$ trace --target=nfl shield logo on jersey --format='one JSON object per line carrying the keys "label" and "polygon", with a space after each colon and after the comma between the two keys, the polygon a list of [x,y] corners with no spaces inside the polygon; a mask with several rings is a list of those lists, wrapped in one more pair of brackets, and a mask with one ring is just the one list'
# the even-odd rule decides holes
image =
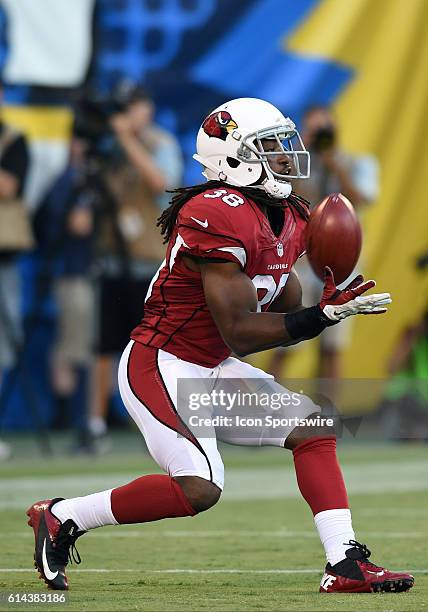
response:
{"label": "nfl shield logo on jersey", "polygon": [[282,257],[284,252],[283,245],[280,241],[277,245],[277,252],[279,257]]}

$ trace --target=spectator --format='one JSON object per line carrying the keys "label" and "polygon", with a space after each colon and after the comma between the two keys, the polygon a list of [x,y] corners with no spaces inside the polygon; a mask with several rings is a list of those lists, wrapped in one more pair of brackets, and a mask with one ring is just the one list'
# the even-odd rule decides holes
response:
{"label": "spectator", "polygon": [[[378,165],[376,159],[369,155],[354,156],[341,149],[339,142],[338,128],[330,108],[323,106],[315,106],[308,109],[303,116],[302,135],[306,148],[311,152],[311,175],[309,179],[295,182],[294,189],[314,206],[331,193],[340,192],[350,199],[357,211],[364,205],[374,201],[378,194]],[[349,340],[351,322],[349,318],[344,324],[327,328],[320,337],[318,368],[318,378],[337,379],[341,376],[342,352]],[[322,283],[313,273],[305,257],[295,266],[301,280],[304,303],[315,303],[319,300],[322,290]],[[270,371],[273,375],[280,378],[285,362],[286,350],[278,349],[272,352]]]}
{"label": "spectator", "polygon": [[99,334],[94,379],[94,399],[90,424],[93,435],[99,437],[105,434],[108,406],[115,377],[112,369],[114,357],[121,352],[128,341],[130,332],[142,316],[144,300],[151,280],[164,256],[164,249],[161,238],[156,226],[156,219],[168,202],[168,197],[164,190],[176,187],[180,183],[182,171],[181,151],[174,137],[153,123],[154,105],[147,93],[139,86],[129,92],[124,111],[113,115],[110,122],[120,147],[119,159],[105,171],[105,182],[112,197],[109,204],[104,201],[104,212],[100,217],[98,229],[99,302],[98,306]]}
{"label": "spectator", "polygon": [[71,142],[69,163],[50,191],[41,207],[43,217],[39,222],[45,245],[44,256],[54,263],[54,293],[58,307],[57,334],[52,353],[51,368],[52,384],[56,399],[57,411],[55,425],[61,427],[72,423],[77,433],[76,451],[91,451],[91,445],[88,432],[88,414],[90,369],[93,345],[93,305],[94,299],[90,271],[92,256],[94,213],[91,200],[86,190],[86,171],[88,142],[75,136]]}
{"label": "spectator", "polygon": [[428,441],[428,310],[418,321],[404,329],[392,353],[388,367],[390,378],[385,388],[384,396],[378,410],[382,431],[386,432],[391,439]]}
{"label": "spectator", "polygon": [[[32,239],[27,215],[22,197],[29,166],[29,156],[28,145],[25,137],[4,123],[0,121],[0,388],[4,370],[12,367],[16,362],[17,354],[21,347],[23,334],[22,327],[20,300],[21,294],[18,270],[16,258],[19,252],[26,250],[32,246]],[[10,453],[8,445],[0,441],[0,459],[7,458]]]}

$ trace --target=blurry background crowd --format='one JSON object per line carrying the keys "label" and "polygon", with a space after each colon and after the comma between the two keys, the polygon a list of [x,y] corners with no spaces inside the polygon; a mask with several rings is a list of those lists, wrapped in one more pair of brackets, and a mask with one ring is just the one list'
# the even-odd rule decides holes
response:
{"label": "blurry background crowd", "polygon": [[[364,224],[364,250],[359,269],[392,293],[394,301],[389,317],[330,328],[320,339],[291,351],[276,350],[253,359],[281,379],[312,377],[335,380],[392,378],[368,399],[355,392],[349,400],[350,408],[377,410],[387,436],[428,438],[428,220],[423,169],[428,161],[428,129],[426,121],[428,41],[421,32],[428,15],[428,4],[422,0],[384,0],[130,0],[1,0],[0,5],[0,60],[2,76],[2,108],[0,130],[0,427],[2,431],[35,430],[46,445],[45,429],[74,430],[70,451],[95,453],[107,449],[107,425],[127,426],[116,388],[116,361],[143,312],[145,293],[165,251],[155,221],[170,199],[166,190],[203,181],[198,167],[191,159],[198,125],[210,110],[231,97],[252,96],[268,99],[297,122],[312,161],[312,178],[293,187],[315,205],[331,192],[341,191],[352,201]],[[304,260],[298,266],[307,305],[318,301],[322,286]],[[1,441],[0,457],[7,458],[11,448]]]}

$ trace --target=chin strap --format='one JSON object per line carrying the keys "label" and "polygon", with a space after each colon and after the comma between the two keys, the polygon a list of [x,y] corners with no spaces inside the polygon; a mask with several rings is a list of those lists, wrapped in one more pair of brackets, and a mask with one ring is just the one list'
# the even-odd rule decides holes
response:
{"label": "chin strap", "polygon": [[282,182],[271,178],[267,178],[262,184],[263,189],[270,195],[275,198],[280,199],[285,199],[290,195],[292,191],[292,187],[290,183],[286,182]]}
{"label": "chin strap", "polygon": [[[253,185],[243,185],[231,177],[227,175],[222,171],[205,166],[202,175],[208,180],[216,180],[228,182],[232,185],[239,187],[246,187],[263,190],[271,196],[277,199],[285,199],[292,193],[292,185],[288,182],[277,181],[273,178],[266,178],[261,184]],[[192,157],[201,163],[208,163],[203,161],[196,154]]]}

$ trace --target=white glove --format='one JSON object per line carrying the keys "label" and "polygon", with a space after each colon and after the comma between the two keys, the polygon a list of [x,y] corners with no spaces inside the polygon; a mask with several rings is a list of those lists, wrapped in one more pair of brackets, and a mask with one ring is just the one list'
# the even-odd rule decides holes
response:
{"label": "white glove", "polygon": [[352,300],[342,305],[326,305],[323,309],[324,314],[333,321],[339,321],[344,319],[349,316],[359,314],[381,314],[387,312],[387,308],[382,307],[393,302],[389,293],[382,293],[380,294],[373,294],[366,296],[359,296]]}
{"label": "white glove", "polygon": [[384,307],[392,302],[391,297],[389,293],[374,294],[364,296],[362,294],[376,285],[375,280],[364,281],[363,277],[359,275],[350,282],[345,289],[341,290],[336,287],[333,274],[330,268],[326,267],[324,279],[324,290],[320,302],[320,306],[325,316],[334,324],[344,319],[349,316],[359,314],[382,314],[388,310]]}

